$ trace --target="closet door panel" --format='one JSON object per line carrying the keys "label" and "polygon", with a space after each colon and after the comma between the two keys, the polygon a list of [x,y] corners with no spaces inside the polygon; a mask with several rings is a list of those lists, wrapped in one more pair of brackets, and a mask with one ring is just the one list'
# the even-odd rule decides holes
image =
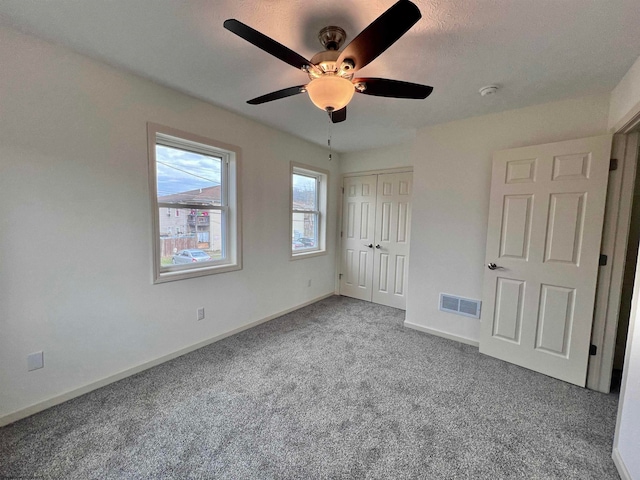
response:
{"label": "closet door panel", "polygon": [[378,175],[377,190],[376,221],[375,240],[374,244],[375,254],[374,263],[372,301],[378,303],[402,309],[406,309],[406,290],[408,271],[410,228],[412,177],[412,172]]}
{"label": "closet door panel", "polygon": [[374,264],[374,249],[373,245],[374,237],[376,200],[377,175],[366,175],[357,177],[348,177],[344,179],[342,245],[342,265],[340,283],[340,294],[364,300],[371,301]]}

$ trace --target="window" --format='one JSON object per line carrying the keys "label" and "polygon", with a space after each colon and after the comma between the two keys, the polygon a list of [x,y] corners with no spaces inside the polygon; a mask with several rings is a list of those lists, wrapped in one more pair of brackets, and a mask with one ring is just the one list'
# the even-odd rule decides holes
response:
{"label": "window", "polygon": [[157,283],[241,269],[240,214],[238,190],[239,148],[155,124],[148,124],[150,187],[153,209],[154,239],[154,282]]}
{"label": "window", "polygon": [[291,224],[292,258],[298,258],[310,256],[326,252],[325,242],[326,238],[326,213],[328,172],[311,167],[298,164],[291,164]]}

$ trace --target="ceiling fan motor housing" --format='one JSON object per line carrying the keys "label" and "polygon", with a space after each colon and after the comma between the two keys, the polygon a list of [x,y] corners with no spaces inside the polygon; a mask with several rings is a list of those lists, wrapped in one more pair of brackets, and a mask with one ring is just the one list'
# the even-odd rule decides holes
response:
{"label": "ceiling fan motor housing", "polygon": [[[342,28],[335,26],[327,26],[320,30],[318,37],[320,43],[324,46],[326,50],[315,55],[309,62],[319,67],[323,73],[333,73],[350,80],[353,76],[353,71],[355,67],[355,63],[352,59],[348,58],[342,61],[340,65],[336,65],[336,61],[339,57],[341,52],[339,51],[346,39],[346,33]],[[313,76],[310,74],[310,79],[317,78],[318,75]]]}
{"label": "ceiling fan motor housing", "polygon": [[326,50],[332,50],[336,51],[340,49],[346,39],[346,32],[342,28],[335,26],[327,26],[320,30],[318,37],[320,42]]}
{"label": "ceiling fan motor housing", "polygon": [[316,54],[311,58],[310,62],[318,67],[319,70],[313,69],[309,69],[307,72],[309,76],[312,80],[326,74],[332,74],[351,80],[354,74],[353,71],[354,65],[352,59],[346,59],[340,66],[336,63],[341,53],[340,51],[334,50],[326,50]]}

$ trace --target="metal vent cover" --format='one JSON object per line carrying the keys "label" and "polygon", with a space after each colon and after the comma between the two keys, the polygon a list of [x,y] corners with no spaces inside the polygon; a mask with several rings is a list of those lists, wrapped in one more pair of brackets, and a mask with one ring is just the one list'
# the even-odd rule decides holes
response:
{"label": "metal vent cover", "polygon": [[442,293],[440,295],[439,310],[450,313],[476,318],[480,318],[481,308],[481,300],[470,299]]}

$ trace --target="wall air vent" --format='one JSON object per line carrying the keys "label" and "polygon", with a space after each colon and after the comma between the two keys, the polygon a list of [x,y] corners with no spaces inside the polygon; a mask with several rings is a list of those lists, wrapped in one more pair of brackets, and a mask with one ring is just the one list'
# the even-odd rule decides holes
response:
{"label": "wall air vent", "polygon": [[450,313],[476,318],[480,318],[481,306],[481,301],[479,300],[469,299],[447,294],[441,293],[440,295],[439,310]]}

